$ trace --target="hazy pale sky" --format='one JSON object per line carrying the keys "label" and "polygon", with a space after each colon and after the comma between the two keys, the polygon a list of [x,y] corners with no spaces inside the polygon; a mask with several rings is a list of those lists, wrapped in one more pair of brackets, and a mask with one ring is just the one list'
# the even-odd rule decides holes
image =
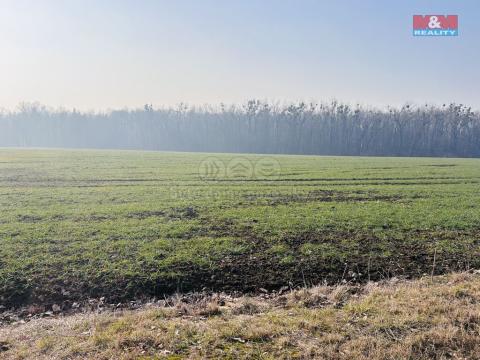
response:
{"label": "hazy pale sky", "polygon": [[[156,106],[176,104],[183,101],[191,104],[241,102],[253,98],[276,100],[328,100],[334,98],[342,101],[380,106],[388,104],[462,102],[480,110],[480,2],[456,0],[349,1],[331,0],[155,0],[0,0],[0,107],[12,109],[21,101],[37,101],[50,106],[84,109],[99,109],[137,107],[149,102]],[[459,14],[459,37],[412,37],[412,18],[413,14]]]}

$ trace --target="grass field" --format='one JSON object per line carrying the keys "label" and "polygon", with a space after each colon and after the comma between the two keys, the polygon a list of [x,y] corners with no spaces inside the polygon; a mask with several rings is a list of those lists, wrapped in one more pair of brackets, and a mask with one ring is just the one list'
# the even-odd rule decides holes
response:
{"label": "grass field", "polygon": [[0,150],[0,302],[6,306],[34,303],[60,303],[66,306],[73,301],[102,296],[114,301],[200,289],[250,291],[346,281],[361,282],[399,276],[414,277],[480,267],[480,159],[383,158],[193,154],[122,151]]}

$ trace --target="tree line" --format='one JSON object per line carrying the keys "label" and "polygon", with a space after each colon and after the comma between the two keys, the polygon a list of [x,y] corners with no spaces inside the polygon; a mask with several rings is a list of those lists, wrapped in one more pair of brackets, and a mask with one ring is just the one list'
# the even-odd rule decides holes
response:
{"label": "tree line", "polygon": [[0,111],[0,147],[32,147],[135,149],[179,151],[261,153],[340,155],[480,157],[480,115],[465,105],[452,103],[439,106],[406,106],[381,110],[343,104],[335,101],[325,104],[300,102],[282,105],[256,100],[252,100],[240,105],[227,105],[195,107],[182,104],[174,108],[154,109],[150,104],[136,110],[118,110],[104,113],[69,110],[53,110],[37,104],[24,104],[15,111]]}

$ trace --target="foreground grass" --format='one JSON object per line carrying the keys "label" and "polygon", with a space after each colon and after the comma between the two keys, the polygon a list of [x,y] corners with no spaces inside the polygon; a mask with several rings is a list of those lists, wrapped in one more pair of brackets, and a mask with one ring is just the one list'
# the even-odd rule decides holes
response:
{"label": "foreground grass", "polygon": [[0,356],[4,359],[192,359],[212,358],[233,359],[420,359],[480,359],[480,275],[461,273],[409,281],[394,280],[357,286],[322,286],[292,291],[273,296],[232,298],[221,294],[200,298],[190,297],[188,302],[180,297],[170,299],[165,306],[124,312],[97,314],[92,313],[49,319],[37,319],[24,324],[10,325],[0,329],[1,351]]}

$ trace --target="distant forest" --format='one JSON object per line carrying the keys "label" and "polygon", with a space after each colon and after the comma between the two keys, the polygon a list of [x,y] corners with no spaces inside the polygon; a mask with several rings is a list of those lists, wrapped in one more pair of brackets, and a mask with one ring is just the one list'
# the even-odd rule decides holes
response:
{"label": "distant forest", "polygon": [[278,105],[252,99],[244,105],[191,107],[182,104],[175,108],[154,109],[150,104],[141,109],[112,111],[107,113],[80,112],[73,110],[51,110],[40,105],[24,104],[15,111],[0,111],[0,147],[42,147],[132,149],[205,152],[270,153],[293,154],[403,156],[480,157],[480,115],[467,106],[460,104],[448,104],[440,106],[408,106],[383,110],[355,107],[335,102],[326,104],[300,103]]}

